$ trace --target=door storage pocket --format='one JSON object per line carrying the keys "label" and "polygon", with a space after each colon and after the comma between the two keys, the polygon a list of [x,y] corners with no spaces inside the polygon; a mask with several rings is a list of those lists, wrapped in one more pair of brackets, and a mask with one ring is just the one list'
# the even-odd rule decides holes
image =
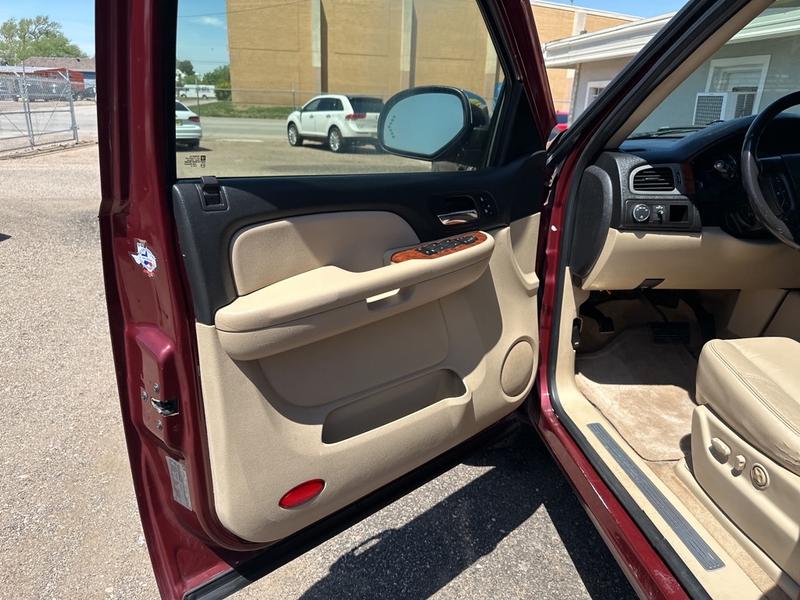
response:
{"label": "door storage pocket", "polygon": [[440,369],[365,396],[332,411],[325,420],[322,432],[322,443],[330,444],[343,441],[352,437],[389,424],[446,399],[463,399],[469,393],[460,377],[450,369]]}

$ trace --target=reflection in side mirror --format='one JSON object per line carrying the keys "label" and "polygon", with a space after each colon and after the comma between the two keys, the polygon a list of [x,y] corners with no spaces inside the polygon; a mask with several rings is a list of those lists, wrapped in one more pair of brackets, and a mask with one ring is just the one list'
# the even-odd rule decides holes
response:
{"label": "reflection in side mirror", "polygon": [[379,141],[384,151],[402,156],[430,160],[442,160],[458,151],[460,144],[472,128],[472,113],[468,99],[462,91],[454,88],[430,86],[410,89],[399,93],[388,100],[380,116],[378,128]]}

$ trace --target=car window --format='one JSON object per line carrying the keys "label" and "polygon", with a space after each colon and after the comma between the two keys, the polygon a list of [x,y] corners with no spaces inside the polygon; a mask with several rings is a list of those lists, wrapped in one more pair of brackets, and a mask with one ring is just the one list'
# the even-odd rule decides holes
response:
{"label": "car window", "polygon": [[[195,146],[176,140],[176,164],[178,178],[211,175],[222,177],[409,172],[430,172],[444,168],[475,169],[488,149],[492,135],[473,136],[480,144],[470,156],[471,166],[436,163],[386,153],[378,147],[378,121],[385,102],[401,91],[426,86],[444,86],[462,89],[473,108],[473,118],[487,128],[495,127],[495,104],[499,105],[505,75],[476,0],[316,0],[312,2],[276,2],[272,0],[179,0],[175,63],[176,95],[201,118],[202,140]],[[209,96],[188,86],[214,86]]]}
{"label": "car window", "polygon": [[635,138],[681,138],[720,122],[754,115],[779,98],[800,88],[800,0],[779,0],[763,11],[738,32],[709,59],[704,62],[646,117],[630,137]]}
{"label": "car window", "polygon": [[179,112],[186,112],[190,110],[184,105],[180,102],[176,101],[175,106],[175,110]]}
{"label": "car window", "polygon": [[349,99],[355,113],[380,113],[383,107],[383,102],[380,98],[360,97],[350,97]]}
{"label": "car window", "polygon": [[320,100],[318,110],[321,111],[329,111],[336,110],[335,107],[336,100],[332,98],[325,98]]}

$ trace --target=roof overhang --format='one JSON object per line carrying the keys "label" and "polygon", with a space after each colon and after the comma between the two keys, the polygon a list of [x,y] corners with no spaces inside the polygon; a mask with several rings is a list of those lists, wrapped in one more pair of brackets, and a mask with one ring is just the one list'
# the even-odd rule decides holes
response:
{"label": "roof overhang", "polygon": [[[580,64],[632,57],[648,43],[672,17],[674,13],[663,15],[587,34],[583,34],[550,42],[542,46],[546,67],[551,68],[573,68]],[[800,8],[787,8],[759,16],[732,38],[730,43],[740,43],[798,35],[800,31]]]}
{"label": "roof overhang", "polygon": [[603,61],[633,56],[651,40],[654,36],[671,18],[674,13],[664,15],[594,32],[574,36],[546,43],[543,48],[545,63],[548,68],[573,68],[581,63]]}

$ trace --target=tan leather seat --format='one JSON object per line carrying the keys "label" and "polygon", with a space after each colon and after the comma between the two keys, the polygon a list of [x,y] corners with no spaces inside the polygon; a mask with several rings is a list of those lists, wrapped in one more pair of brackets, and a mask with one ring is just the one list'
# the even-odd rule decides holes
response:
{"label": "tan leather seat", "polygon": [[732,340],[712,340],[705,344],[700,357],[697,376],[696,399],[699,404],[706,404],[734,431],[753,446],[793,473],[800,475],[800,343],[787,338],[767,337]]}

